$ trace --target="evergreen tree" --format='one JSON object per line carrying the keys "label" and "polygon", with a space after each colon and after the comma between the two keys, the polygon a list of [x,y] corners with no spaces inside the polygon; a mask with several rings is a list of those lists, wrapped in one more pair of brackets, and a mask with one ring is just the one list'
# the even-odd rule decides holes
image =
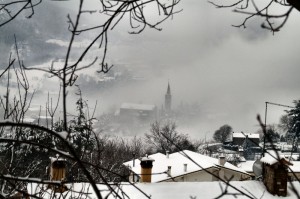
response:
{"label": "evergreen tree", "polygon": [[226,124],[226,125],[221,126],[218,130],[216,130],[213,136],[214,140],[219,142],[223,143],[228,140],[230,135],[231,135],[232,131],[232,127]]}
{"label": "evergreen tree", "polygon": [[290,127],[289,132],[294,134],[297,138],[298,137],[300,136],[300,100],[295,100],[294,102],[295,106],[296,107],[292,109],[288,111],[287,110],[287,114],[289,118],[290,123]]}

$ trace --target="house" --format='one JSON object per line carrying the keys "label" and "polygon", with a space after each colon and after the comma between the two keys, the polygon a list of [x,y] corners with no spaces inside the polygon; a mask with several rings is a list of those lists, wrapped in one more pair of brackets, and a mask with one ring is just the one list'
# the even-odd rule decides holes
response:
{"label": "house", "polygon": [[149,161],[149,159],[151,163],[148,162],[148,168],[152,167],[151,168],[151,174],[148,170],[146,175],[151,175],[151,182],[189,182],[214,181],[218,181],[220,178],[224,180],[228,180],[230,179],[234,181],[248,180],[251,179],[251,175],[226,161],[224,156],[220,156],[219,158],[214,158],[210,157],[194,152],[188,150],[184,150],[184,151],[168,154],[157,153],[140,159],[136,159],[123,163],[123,165],[127,166],[132,173],[129,180],[132,182],[146,182],[141,178],[144,174],[143,165],[145,165],[144,160]]}
{"label": "house", "polygon": [[155,105],[143,104],[126,103],[122,103],[119,112],[119,116],[120,122],[134,124],[135,122],[139,123],[148,122],[156,119],[157,115],[157,108]]}
{"label": "house", "polygon": [[242,148],[243,150],[238,152],[247,160],[255,160],[257,155],[259,155],[260,157],[261,152],[261,148],[259,145],[260,137],[259,139],[259,134],[253,134],[237,133],[233,133],[232,136],[232,143],[231,147],[235,147],[236,149],[234,150],[239,150]]}
{"label": "house", "polygon": [[[209,182],[169,182],[167,181],[159,183],[132,183],[128,182],[116,183],[107,183],[103,182],[98,184],[92,181],[88,182],[68,182],[63,180],[65,175],[65,160],[58,156],[55,158],[51,158],[51,169],[54,170],[58,171],[57,175],[50,175],[50,181],[41,181],[40,179],[32,178],[25,178],[29,181],[23,189],[4,195],[8,198],[38,198],[64,198],[68,199],[75,198],[102,198],[113,199],[117,198],[124,199],[137,199],[150,198],[161,199],[170,198],[174,199],[191,198],[202,198],[206,199],[215,198],[235,198],[240,199],[255,198],[273,199],[280,198],[279,196],[275,196],[265,191],[265,187],[261,181],[256,181],[252,180],[246,181],[239,181],[221,182],[217,181]],[[151,157],[147,156],[140,159],[141,166],[148,171],[141,171],[146,173],[151,171],[154,166],[155,160],[160,161],[158,158],[154,159],[153,156],[158,154],[155,154]],[[189,151],[184,151],[176,153],[163,155],[170,159],[176,157],[178,153],[182,156],[182,154],[186,154],[185,158],[190,157],[195,159],[195,163],[200,163],[198,157],[205,158],[196,153]],[[287,199],[297,198],[296,194],[293,189],[300,190],[300,183],[287,183]],[[223,156],[221,156],[220,160],[217,159],[224,167],[234,169],[224,161]],[[137,159],[130,161],[135,165]],[[12,178],[13,176],[9,175],[5,175],[5,177]],[[188,171],[188,166],[183,167]],[[215,163],[215,159],[210,163]],[[56,176],[55,178],[51,178],[51,176]],[[189,162],[185,160],[187,165]],[[210,159],[204,159],[207,161]]]}
{"label": "house", "polygon": [[232,136],[232,144],[235,145],[241,146],[244,145],[245,140],[249,139],[249,143],[252,143],[252,146],[259,146],[259,143],[260,139],[259,138],[259,134],[253,134],[249,133],[251,134],[241,133],[233,133]]}

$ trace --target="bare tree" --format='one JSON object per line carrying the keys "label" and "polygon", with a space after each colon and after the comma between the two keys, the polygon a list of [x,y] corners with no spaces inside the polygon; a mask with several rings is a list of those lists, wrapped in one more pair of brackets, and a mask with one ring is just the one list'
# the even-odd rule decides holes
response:
{"label": "bare tree", "polygon": [[[9,119],[10,121],[0,123],[0,129],[3,135],[8,135],[8,137],[1,137],[0,142],[6,146],[3,152],[8,156],[7,163],[2,171],[0,176],[1,182],[1,197],[9,197],[15,191],[22,192],[24,186],[30,182],[37,182],[43,184],[51,184],[58,186],[63,183],[67,183],[67,180],[57,183],[43,179],[29,178],[30,174],[35,172],[37,167],[45,167],[27,159],[28,163],[32,163],[27,172],[21,171],[19,167],[14,167],[14,165],[25,166],[26,156],[32,154],[34,148],[38,152],[44,151],[49,156],[57,154],[69,160],[72,165],[77,165],[77,167],[94,190],[98,198],[103,198],[100,192],[96,185],[94,176],[98,176],[100,182],[107,183],[107,178],[103,175],[103,171],[109,172],[124,179],[124,176],[114,172],[115,170],[110,167],[106,167],[102,164],[92,164],[93,156],[88,157],[92,150],[101,152],[101,143],[91,127],[91,120],[94,116],[88,117],[82,112],[85,105],[79,92],[80,97],[77,103],[79,114],[76,119],[70,121],[67,117],[68,112],[67,107],[68,102],[67,95],[70,87],[74,86],[77,79],[77,72],[91,66],[96,63],[100,65],[99,73],[107,73],[112,66],[106,62],[106,57],[108,49],[109,32],[117,26],[121,20],[128,20],[131,28],[131,34],[138,34],[143,31],[148,27],[160,30],[159,25],[167,19],[177,13],[175,7],[181,0],[151,0],[145,1],[135,0],[131,1],[113,0],[99,0],[99,7],[94,10],[86,10],[84,5],[89,1],[78,0],[78,10],[77,14],[74,18],[69,15],[67,16],[70,34],[70,41],[65,55],[64,64],[61,66],[57,65],[54,59],[51,66],[47,69],[26,67],[24,63],[20,60],[16,41],[16,45],[17,59],[10,59],[7,69],[0,76],[4,77],[4,73],[8,73],[6,95],[1,100],[1,104],[4,109],[4,119]],[[51,128],[43,127],[39,125],[24,123],[23,120],[25,113],[28,108],[27,97],[29,86],[25,70],[40,70],[50,74],[51,77],[59,80],[61,89],[62,111],[63,115],[62,120],[57,123],[51,122]],[[0,28],[9,23],[13,24],[15,19],[23,14],[28,18],[34,17],[35,11],[45,1],[39,0],[22,0],[20,1],[2,1],[0,5],[0,13],[1,17]],[[17,94],[18,97],[11,101],[9,74],[11,68],[13,68],[16,61],[18,61],[19,69],[13,69],[17,76],[18,86],[19,91]],[[83,35],[92,32],[96,33],[94,37],[82,50],[79,55],[74,53],[74,43]],[[82,21],[83,16],[97,12],[101,12],[104,20],[98,24],[87,27],[83,26]],[[88,53],[93,46],[98,46],[103,52],[87,64],[82,63]],[[157,8],[158,20],[153,22],[146,17],[147,6],[151,4]],[[48,96],[48,101],[46,106],[47,111],[53,120],[58,106],[56,105],[52,106],[52,101]],[[131,148],[124,143],[124,147],[136,154],[139,144],[137,140]],[[84,138],[93,144],[91,149],[86,148],[82,142]],[[122,198],[108,183],[111,192]],[[42,143],[40,138],[43,134],[46,139]],[[20,95],[23,88],[25,96]],[[107,150],[109,146],[105,142],[105,149]],[[17,153],[21,154],[21,159],[16,156]],[[29,136],[33,136],[33,139],[28,139]],[[120,149],[118,152],[125,151],[124,149]],[[82,136],[88,133],[88,137]],[[23,176],[27,176],[26,180]]]}
{"label": "bare tree", "polygon": [[185,150],[197,151],[199,146],[200,146],[200,141],[191,141],[188,135],[180,133],[176,131],[176,124],[173,122],[168,121],[170,122],[165,123],[161,123],[157,122],[151,124],[150,133],[146,133],[145,136],[145,141],[150,147],[153,151],[151,152],[159,152],[164,153],[168,151],[170,153],[178,151],[178,147],[180,147],[180,149]]}
{"label": "bare tree", "polygon": [[232,26],[237,27],[242,27],[246,28],[246,25],[249,20],[255,17],[259,17],[264,19],[264,21],[261,25],[261,27],[269,30],[273,32],[273,33],[279,31],[286,23],[292,11],[296,9],[300,12],[300,5],[299,1],[295,0],[282,0],[284,1],[272,0],[257,1],[253,0],[235,0],[228,2],[224,5],[222,0],[214,0],[209,2],[218,8],[234,8],[234,12],[246,15],[245,19],[239,24]]}

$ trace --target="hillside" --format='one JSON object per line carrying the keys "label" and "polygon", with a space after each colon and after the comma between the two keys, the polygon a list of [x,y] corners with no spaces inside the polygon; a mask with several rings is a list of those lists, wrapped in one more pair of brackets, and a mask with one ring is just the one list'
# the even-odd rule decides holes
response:
{"label": "hillside", "polygon": [[[69,36],[67,29],[68,28],[66,14],[72,11],[64,8],[58,7],[53,3],[49,3],[45,1],[37,7],[36,6],[35,13],[32,18],[29,19],[25,17],[28,16],[28,12],[23,13],[11,22],[3,26],[0,30],[0,39],[1,43],[0,48],[0,68],[3,68],[7,65],[10,52],[14,49],[15,40],[14,35],[16,36],[18,43],[18,48],[20,49],[21,55],[27,65],[40,63],[50,59],[50,57],[60,57],[62,53],[62,48],[61,46],[49,43],[46,44],[45,41],[55,38],[58,39],[67,39]],[[0,17],[1,22],[6,17],[3,13]]]}

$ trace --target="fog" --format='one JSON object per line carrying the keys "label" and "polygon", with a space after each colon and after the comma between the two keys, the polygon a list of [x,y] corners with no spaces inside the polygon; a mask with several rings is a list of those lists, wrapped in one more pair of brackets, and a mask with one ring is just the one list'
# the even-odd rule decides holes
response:
{"label": "fog", "polygon": [[[114,30],[110,31],[108,55],[108,59],[118,71],[124,65],[131,69],[131,73],[143,77],[143,81],[127,83],[121,86],[99,91],[95,90],[94,95],[89,95],[83,90],[85,97],[93,104],[98,100],[98,115],[118,107],[123,102],[153,104],[160,108],[163,104],[168,82],[170,83],[172,95],[172,107],[176,109],[182,102],[191,103],[197,103],[201,109],[201,115],[193,118],[191,123],[177,127],[194,138],[212,137],[213,132],[224,124],[230,124],[235,132],[255,132],[259,127],[255,116],[259,114],[264,118],[266,101],[289,105],[293,105],[293,100],[299,99],[300,83],[299,74],[300,70],[298,66],[300,59],[299,55],[300,47],[296,40],[300,34],[299,24],[300,16],[295,10],[291,15],[287,23],[280,32],[273,34],[267,30],[260,28],[261,20],[255,18],[249,21],[246,28],[235,28],[230,25],[242,23],[245,16],[232,12],[228,9],[217,9],[206,1],[192,0],[184,0],[179,4],[177,9],[182,11],[162,25],[163,30],[159,31],[149,28],[139,35],[128,35],[129,28],[127,20],[123,21]],[[270,106],[267,120],[269,124],[278,123],[281,115],[285,113],[283,107]],[[62,6],[62,11],[67,7],[76,10],[76,4],[68,2],[52,2],[51,4]],[[98,16],[84,18],[92,23],[96,21]],[[91,1],[91,6],[95,7],[96,3]]]}
{"label": "fog", "polygon": [[[145,101],[151,99],[157,103],[163,100],[163,94],[166,90],[166,86],[168,79],[171,85],[174,105],[178,105],[181,101],[198,102],[203,110],[203,116],[195,119],[195,127],[192,131],[196,135],[212,132],[222,125],[227,124],[231,125],[235,131],[254,132],[259,128],[255,115],[259,114],[264,117],[266,101],[288,105],[292,105],[292,101],[299,98],[299,69],[297,62],[299,62],[299,45],[295,45],[295,39],[300,31],[297,25],[299,21],[299,13],[294,12],[285,27],[278,33],[273,34],[260,28],[261,20],[250,20],[246,29],[232,27],[231,24],[241,24],[244,16],[225,10],[216,9],[205,1],[182,1],[181,6],[184,10],[174,17],[173,21],[168,21],[161,32],[149,30],[140,35],[128,36],[129,38],[134,37],[135,42],[124,50],[118,51],[119,47],[111,50],[111,55],[120,55],[123,60],[134,59],[150,67],[154,75],[146,85],[137,85],[141,89],[133,88],[133,92],[127,91],[134,101],[138,99]],[[278,123],[281,116],[286,108],[270,106],[267,120],[269,124]],[[155,92],[159,96],[153,96]]]}

